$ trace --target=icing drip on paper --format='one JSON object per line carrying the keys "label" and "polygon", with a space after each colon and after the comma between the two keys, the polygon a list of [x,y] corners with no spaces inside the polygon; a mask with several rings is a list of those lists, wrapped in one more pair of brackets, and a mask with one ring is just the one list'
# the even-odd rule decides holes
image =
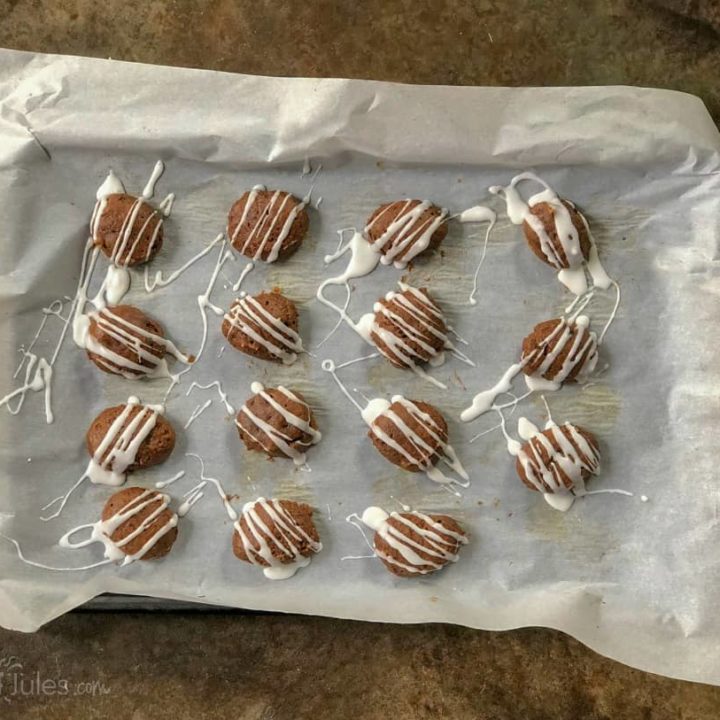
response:
{"label": "icing drip on paper", "polygon": [[[575,296],[584,293],[587,289],[586,268],[592,279],[594,286],[604,289],[608,288],[612,282],[600,263],[596,244],[584,215],[577,211],[587,231],[591,246],[587,263],[583,257],[578,230],[573,224],[569,211],[555,192],[546,182],[531,172],[524,172],[514,177],[508,186],[492,186],[489,191],[504,198],[509,219],[513,224],[520,225],[527,223],[537,237],[543,254],[551,266],[558,270],[558,278]],[[547,203],[552,208],[557,238],[561,246],[565,262],[557,250],[542,221],[530,209],[539,203]],[[544,190],[530,197],[526,202],[521,196],[516,187],[527,180],[543,186]]]}
{"label": "icing drip on paper", "polygon": [[[303,545],[307,544],[312,552],[316,553],[322,550],[322,544],[308,535],[291,514],[285,509],[280,501],[276,499],[267,500],[261,497],[244,505],[241,518],[233,524],[239,536],[247,558],[254,565],[262,566],[264,575],[269,579],[278,580],[290,578],[301,568],[310,564],[312,556],[304,556],[301,551]],[[259,513],[261,508],[271,519],[274,524],[274,532],[271,531]],[[272,551],[272,547],[282,552],[282,558],[276,557]],[[245,528],[240,522],[245,519]]]}
{"label": "icing drip on paper", "polygon": [[[45,521],[58,517],[64,508],[71,494],[85,479],[89,479],[92,483],[113,486],[120,486],[126,482],[128,468],[134,464],[140,447],[150,434],[156,425],[158,415],[164,414],[164,407],[160,405],[143,405],[136,396],[130,396],[122,411],[110,425],[105,435],[97,447],[85,471],[65,495],[55,498],[41,509],[46,510],[59,502],[57,510],[53,514],[40,518]],[[132,413],[137,411],[131,419]]]}
{"label": "icing drip on paper", "polygon": [[[408,199],[403,202],[385,231],[372,245],[373,249],[381,255],[380,262],[385,265],[393,264],[397,269],[404,269],[411,260],[428,248],[434,233],[446,220],[448,216],[448,211],[442,208],[437,216],[431,216],[423,222],[419,222],[422,215],[429,209],[434,207],[430,201],[423,201],[413,206],[413,199]],[[390,204],[379,213],[364,229],[364,235],[368,238],[368,233],[376,223],[386,216],[394,205]],[[402,259],[395,259],[402,254]]]}
{"label": "icing drip on paper", "polygon": [[[413,402],[400,395],[393,396],[390,401],[383,398],[370,399],[364,408],[359,404],[339,379],[336,366],[332,360],[327,359],[322,362],[322,369],[331,375],[343,393],[358,410],[374,436],[386,445],[401,455],[409,462],[418,466],[432,481],[445,485],[456,484],[466,488],[469,484],[469,476],[459,459],[453,447],[448,443],[443,431],[436,423],[430,414],[425,412]],[[408,441],[412,450],[408,450],[392,438],[379,427],[376,420],[381,416],[390,421]],[[411,427],[392,408],[393,404],[399,404],[433,441],[432,446]],[[440,460],[454,471],[460,478],[448,477],[438,468],[434,459],[438,455]]]}
{"label": "icing drip on paper", "polygon": [[166,278],[163,276],[161,271],[156,271],[152,281],[149,280],[149,269],[147,264],[144,269],[144,285],[147,293],[151,293],[159,287],[161,288],[167,286],[176,280],[188,269],[198,261],[210,253],[213,248],[224,239],[224,235],[220,234],[212,240],[212,242],[190,259],[178,269],[174,271]]}
{"label": "icing drip on paper", "polygon": [[[389,514],[378,507],[368,507],[362,514],[361,521],[371,529],[401,556],[401,560],[383,552],[375,545],[373,549],[376,555],[387,562],[413,574],[425,574],[441,568],[450,562],[455,562],[459,559],[458,550],[461,545],[467,544],[468,540],[467,535],[446,528],[430,516],[417,511],[393,512]],[[414,533],[422,537],[422,542],[417,541],[397,529],[393,524],[401,524],[406,526]]]}
{"label": "icing drip on paper", "polygon": [[235,410],[228,400],[228,396],[223,390],[221,383],[218,381],[214,381],[207,384],[203,385],[196,382],[192,382],[186,393],[188,397],[194,388],[203,389],[208,390],[206,389],[216,388],[219,397],[229,415],[235,415]]}
{"label": "icing drip on paper", "polygon": [[[259,437],[251,431],[241,425],[236,418],[236,424],[241,431],[246,434],[261,446],[266,452],[270,452],[273,448],[268,446],[268,442],[286,456],[292,459],[296,465],[304,465],[306,461],[305,449],[318,443],[322,437],[321,432],[310,426],[311,411],[308,405],[291,391],[281,385],[273,389],[283,394],[288,399],[305,407],[307,411],[307,419],[302,418],[284,407],[269,394],[261,383],[255,381],[251,386],[251,390],[254,394],[259,396],[290,425],[301,431],[308,439],[301,439],[293,440],[253,413],[248,407],[247,402],[242,406],[239,413],[247,417],[260,432]],[[300,445],[304,450],[297,450],[296,445]]]}
{"label": "icing drip on paper", "polygon": [[[352,228],[337,231],[340,238],[338,248],[335,253],[325,256],[324,260],[325,264],[330,264],[350,251],[351,256],[345,271],[340,275],[327,279],[321,283],[316,293],[316,297],[318,301],[337,312],[340,318],[335,326],[331,331],[318,345],[319,348],[331,337],[344,321],[354,327],[354,323],[347,313],[351,297],[350,280],[366,276],[376,268],[380,259],[380,255],[362,234]],[[346,299],[342,307],[337,305],[324,296],[325,289],[332,285],[340,285],[345,287],[346,293]],[[348,242],[344,244],[344,232],[352,232],[352,236]]]}
{"label": "icing drip on paper", "polygon": [[259,302],[252,296],[245,295],[235,300],[223,319],[231,325],[231,329],[227,336],[229,341],[232,332],[236,330],[247,336],[260,345],[273,355],[281,360],[284,365],[290,365],[294,363],[299,353],[304,352],[300,335],[280,319],[273,315]]}
{"label": "icing drip on paper", "polygon": [[473,277],[473,286],[469,298],[468,304],[473,305],[478,304],[475,295],[477,294],[479,273],[485,260],[490,235],[495,225],[497,216],[493,210],[484,206],[478,205],[470,208],[460,213],[458,220],[462,223],[487,223],[482,252]]}
{"label": "icing drip on paper", "polygon": [[205,469],[203,457],[195,453],[186,453],[186,457],[194,457],[200,464],[200,478],[204,485],[206,483],[210,483],[215,487],[227,513],[229,518],[234,521],[238,517],[236,512],[230,502],[230,496],[226,493],[219,479],[211,477],[205,475]]}

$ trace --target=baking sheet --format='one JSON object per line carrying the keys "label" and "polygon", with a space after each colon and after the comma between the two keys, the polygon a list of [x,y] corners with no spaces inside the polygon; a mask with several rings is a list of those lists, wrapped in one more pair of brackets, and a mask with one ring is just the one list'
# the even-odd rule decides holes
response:
{"label": "baking sheet", "polygon": [[[522,486],[497,430],[468,445],[471,436],[497,423],[492,414],[466,426],[456,419],[476,391],[487,388],[516,357],[520,341],[534,324],[561,311],[572,298],[524,245],[520,232],[502,213],[481,272],[477,307],[466,304],[485,228],[453,223],[441,253],[417,263],[408,276],[413,284],[427,283],[468,345],[476,369],[452,361],[432,372],[449,386],[446,392],[376,359],[341,370],[343,381],[371,396],[405,395],[435,403],[449,420],[451,441],[473,477],[459,499],[424,478],[392,467],[372,449],[359,416],[319,366],[326,356],[340,362],[368,353],[360,338],[343,327],[326,346],[285,369],[226,351],[217,318],[209,315],[209,343],[201,360],[171,397],[166,412],[178,432],[178,447],[165,465],[130,478],[145,487],[185,469],[187,476],[169,488],[177,497],[200,479],[195,451],[240,503],[260,495],[298,498],[313,503],[325,550],[291,580],[273,583],[231,554],[231,523],[210,491],[183,521],[174,551],[163,561],[60,574],[23,565],[10,544],[0,542],[0,625],[29,632],[102,592],[140,594],[230,606],[393,622],[447,621],[491,630],[536,625],[562,629],[607,656],[652,672],[720,684],[720,619],[715,611],[720,575],[714,550],[718,523],[714,436],[717,412],[719,174],[717,131],[700,100],[677,92],[616,87],[531,89],[420,87],[361,81],[264,78],[4,51],[0,61],[0,395],[12,389],[18,346],[31,340],[46,305],[74,291],[95,192],[111,166],[132,192],[140,192],[158,157],[167,164],[157,191],[178,196],[154,270],[175,270],[223,230],[228,206],[246,189],[260,182],[303,196],[311,182],[301,171],[306,157],[318,168],[312,197],[323,199],[302,249],[287,262],[258,268],[243,286],[253,292],[276,285],[299,304],[304,342],[312,350],[337,320],[312,298],[321,279],[342,272],[344,261],[325,269],[321,258],[336,248],[338,228],[361,225],[378,203],[400,197],[426,197],[456,213],[481,201],[503,211],[485,190],[530,167],[587,211],[606,269],[622,286],[624,300],[601,353],[611,367],[586,388],[566,388],[548,397],[553,415],[590,428],[601,439],[604,472],[592,487],[630,489],[635,498],[604,495],[584,499],[563,515]],[[112,488],[84,485],[59,519],[42,524],[39,507],[71,486],[85,468],[84,431],[98,411],[138,393],[146,403],[162,399],[167,382],[133,383],[99,373],[68,338],[57,362],[53,391],[54,425],[45,424],[41,394],[30,394],[19,417],[0,409],[0,532],[18,539],[27,557],[52,565],[80,565],[100,558],[100,547],[71,553],[54,545],[67,528],[96,519]],[[218,400],[185,432],[181,429],[194,407],[213,394],[184,394],[191,383],[219,380],[239,408],[255,380],[301,389],[315,409],[324,438],[309,454],[310,473],[245,451]],[[344,517],[373,504],[396,510],[398,502],[453,514],[473,536],[459,563],[432,577],[408,581],[391,577],[376,559],[340,559],[369,553],[359,533]],[[159,319],[181,349],[196,350],[203,325],[196,299],[206,286],[217,256],[214,250],[172,286],[147,296],[136,271],[128,300]],[[402,273],[384,266],[354,284],[351,312],[357,319]],[[244,261],[228,262],[211,300],[226,307]],[[604,293],[593,300],[591,314],[596,325],[609,315],[614,297]],[[37,349],[51,352],[61,325],[51,317]],[[544,421],[540,399],[529,399],[515,415]]]}

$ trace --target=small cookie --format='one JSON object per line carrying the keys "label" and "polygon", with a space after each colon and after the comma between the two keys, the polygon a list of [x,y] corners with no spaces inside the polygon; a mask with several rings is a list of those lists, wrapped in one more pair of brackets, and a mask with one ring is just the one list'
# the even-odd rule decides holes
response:
{"label": "small cookie", "polygon": [[88,315],[89,325],[85,343],[88,356],[96,366],[105,372],[122,376],[128,379],[137,379],[144,376],[153,376],[165,368],[165,354],[171,352],[175,357],[191,363],[194,358],[182,356],[172,343],[164,337],[164,330],[161,324],[136,307],[128,305],[118,305],[93,312]]}
{"label": "small cookie", "polygon": [[375,531],[373,542],[373,548],[377,556],[391,573],[400,577],[411,577],[433,573],[458,560],[460,547],[468,542],[467,536],[459,524],[450,516],[437,514],[426,514],[415,511],[393,512],[389,515],[379,507],[371,507],[366,509],[361,518],[366,525]]}
{"label": "small cookie", "polygon": [[365,228],[365,235],[374,248],[382,254],[381,263],[392,264],[399,268],[403,268],[415,257],[422,253],[431,251],[438,247],[447,234],[447,211],[436,206],[427,201],[407,199],[387,203],[378,207],[370,217]]}
{"label": "small cookie", "polygon": [[271,579],[285,579],[292,576],[299,568],[308,565],[312,556],[323,548],[312,517],[313,511],[312,507],[306,504],[288,500],[260,498],[246,504],[239,519],[235,524],[232,543],[235,556],[242,561],[263,567],[265,576]]}
{"label": "small cookie", "polygon": [[279,292],[264,292],[254,296],[246,295],[235,300],[224,317],[221,329],[223,334],[231,345],[241,352],[261,359],[290,365],[297,359],[297,355],[303,350],[302,341],[298,332],[298,312],[294,303]]}
{"label": "small cookie", "polygon": [[309,226],[309,220],[304,201],[300,201],[288,192],[267,190],[259,186],[245,193],[234,203],[229,211],[227,233],[233,247],[243,255],[254,260],[261,260],[269,263],[285,259],[298,249],[306,234]]}
{"label": "small cookie", "polygon": [[530,214],[523,223],[523,231],[529,247],[540,260],[558,270],[576,268],[589,259],[591,248],[591,242],[587,227],[582,215],[570,201],[562,199],[555,202],[537,202],[529,207]]}
{"label": "small cookie", "polygon": [[150,261],[161,249],[164,237],[163,224],[164,217],[161,212],[142,199],[125,193],[115,193],[106,196],[99,201],[91,223],[92,240],[116,266],[133,266]]}
{"label": "small cookie", "polygon": [[516,462],[517,473],[525,485],[532,490],[547,493],[564,493],[584,484],[593,475],[598,475],[600,468],[600,456],[598,442],[592,433],[570,423],[565,423],[559,426],[554,424],[541,431],[537,431],[520,449]]}
{"label": "small cookie", "polygon": [[100,470],[112,474],[122,483],[125,474],[151,467],[164,462],[174,450],[176,436],[173,427],[161,413],[162,407],[141,404],[137,398],[131,397],[126,404],[106,408],[93,420],[86,434],[86,444],[88,452]]}
{"label": "small cookie", "polygon": [[248,399],[237,414],[236,423],[240,437],[249,450],[264,452],[271,457],[287,457],[293,459],[296,464],[301,465],[305,463],[305,454],[308,448],[320,441],[321,437],[313,412],[300,393],[289,390],[282,386],[265,389],[261,383],[253,383],[251,389],[255,394]]}
{"label": "small cookie", "polygon": [[112,545],[108,550],[110,559],[118,559],[120,552],[126,556],[125,563],[135,560],[148,560],[163,557],[169,553],[177,537],[177,529],[178,515],[168,508],[170,497],[155,490],[148,490],[138,487],[130,487],[119,491],[110,497],[102,511],[100,528]]}
{"label": "small cookie", "polygon": [[564,382],[583,381],[593,372],[598,360],[598,344],[596,334],[589,330],[589,319],[585,316],[580,316],[574,319],[557,318],[537,324],[529,335],[523,340],[522,347],[523,372],[529,377],[542,378],[558,385]]}
{"label": "small cookie", "polygon": [[374,316],[370,329],[370,338],[382,355],[395,366],[401,368],[410,368],[427,363],[440,357],[447,345],[447,329],[441,309],[431,297],[426,288],[415,288],[401,283],[401,292],[390,292],[374,305]]}
{"label": "small cookie", "polygon": [[400,396],[395,396],[390,406],[372,421],[368,435],[376,448],[388,461],[405,470],[412,472],[427,472],[444,454],[447,446],[448,434],[447,424],[442,414],[433,406],[422,401],[408,400]]}

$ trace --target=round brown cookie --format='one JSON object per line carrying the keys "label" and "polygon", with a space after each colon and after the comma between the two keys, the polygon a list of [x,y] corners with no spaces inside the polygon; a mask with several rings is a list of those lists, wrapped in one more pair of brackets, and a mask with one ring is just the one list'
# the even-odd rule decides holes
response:
{"label": "round brown cookie", "polygon": [[[261,189],[245,192],[232,206],[229,213],[227,233],[233,247],[242,254],[250,258],[271,262],[289,257],[301,244],[307,232],[309,225],[308,213],[300,201],[288,192]],[[295,218],[290,220],[292,214]]]}
{"label": "round brown cookie", "polygon": [[[566,269],[571,267],[571,263],[565,254],[562,244],[559,239],[555,221],[555,212],[552,206],[546,202],[539,202],[530,207],[530,212],[539,219],[560,261],[559,265],[549,259],[542,250],[540,239],[527,221],[523,221],[523,230],[527,243],[535,255],[545,263],[558,269]],[[590,238],[586,226],[580,213],[570,201],[562,199],[562,203],[567,209],[572,223],[578,234],[582,258],[575,259],[572,266],[578,266],[582,260],[588,260],[591,248]]]}
{"label": "round brown cookie", "polygon": [[[87,354],[97,367],[106,372],[125,376],[140,377],[152,371],[158,363],[146,357],[140,357],[133,341],[129,341],[123,334],[127,333],[136,339],[143,351],[148,353],[159,361],[164,357],[166,350],[164,345],[145,336],[143,331],[164,339],[164,330],[161,324],[148,316],[138,308],[128,305],[118,305],[90,315],[89,333],[95,341],[113,353],[142,367],[144,370],[122,367],[114,362],[88,350]],[[113,319],[114,315],[129,324],[119,323]],[[113,327],[107,328],[106,319]],[[118,328],[123,339],[118,338]],[[140,330],[137,331],[131,325]]]}
{"label": "round brown cookie", "polygon": [[234,300],[222,323],[221,331],[231,345],[241,352],[268,361],[281,362],[291,354],[297,353],[298,312],[294,303],[279,292],[262,292],[254,297],[238,298]]}
{"label": "round brown cookie", "polygon": [[[430,419],[430,423],[419,418],[398,401],[393,402],[386,412],[380,414],[373,420],[368,435],[379,452],[389,461],[405,470],[412,472],[424,471],[437,462],[442,455],[448,438],[447,424],[442,414],[434,406],[421,401],[405,400]],[[419,436],[426,448],[414,442],[401,427],[396,424],[387,413],[392,413],[398,416],[403,424]],[[412,457],[412,461],[373,432],[374,427],[380,430]]]}
{"label": "round brown cookie", "polygon": [[[431,251],[438,247],[447,234],[447,222],[442,222],[427,240],[427,245],[421,249],[416,246],[425,232],[442,213],[441,209],[431,204],[415,219],[402,224],[386,236],[388,230],[392,224],[421,204],[421,200],[397,200],[378,207],[368,219],[365,232],[370,243],[377,246],[378,251],[383,255],[391,254],[393,262],[402,264],[422,253]],[[396,246],[410,239],[402,249],[397,249]],[[382,244],[377,243],[382,237]]]}
{"label": "round brown cookie", "polygon": [[[375,532],[373,546],[376,553],[387,569],[393,574],[400,577],[410,577],[429,574],[435,572],[454,560],[461,546],[467,542],[467,537],[460,525],[450,516],[437,514],[427,515],[412,512],[392,513],[386,521],[387,527],[392,528],[391,543],[388,538],[387,529]],[[394,545],[403,545],[411,560]],[[440,524],[440,528],[431,523]],[[425,519],[430,517],[430,523]]]}
{"label": "round brown cookie", "polygon": [[[570,423],[545,429],[541,433],[549,442],[553,450],[552,454],[540,440],[533,438],[525,443],[522,447],[522,452],[526,454],[535,466],[543,465],[548,468],[566,489],[571,490],[574,485],[573,481],[563,469],[560,459],[566,457],[555,435],[556,432],[561,432],[572,445],[579,458],[585,465],[589,464],[590,459],[581,451],[569,430]],[[599,446],[596,438],[592,433],[578,426],[573,426],[595,452],[599,452]],[[539,491],[529,478],[519,458],[516,462],[516,470],[520,478],[529,489]],[[587,481],[592,475],[589,469],[583,466],[581,474],[583,481]],[[543,480],[540,480],[545,492],[554,492],[552,488]]]}
{"label": "round brown cookie", "polygon": [[144,546],[155,538],[155,543],[138,559],[147,560],[163,557],[168,554],[176,540],[178,531],[175,525],[158,537],[168,523],[177,523],[177,515],[166,506],[144,529],[124,545],[117,545],[134,532],[163,504],[164,498],[163,494],[155,490],[148,490],[138,487],[129,487],[115,493],[109,498],[102,511],[101,520],[106,521],[119,514],[125,514],[147,502],[147,504],[122,522],[109,537],[118,548],[127,555],[134,555],[141,551]]}
{"label": "round brown cookie", "polygon": [[[522,359],[530,358],[522,371],[527,375],[534,376],[537,372],[549,354],[553,352],[562,340],[563,345],[542,377],[551,381],[558,378],[563,382],[573,382],[582,371],[588,361],[596,356],[597,346],[596,342],[591,342],[591,333],[588,328],[573,322],[569,323],[560,319],[554,319],[538,323],[529,335],[524,338],[522,345]],[[569,332],[567,337],[563,338],[563,333],[560,329],[552,338],[548,340],[562,322],[566,322]],[[566,376],[562,378],[563,373],[566,363],[570,369]],[[569,358],[575,344],[577,348]]]}
{"label": "round brown cookie", "polygon": [[115,264],[133,266],[149,261],[158,253],[162,246],[164,235],[162,213],[143,200],[127,194],[109,194],[103,201],[102,211],[93,224],[93,241],[107,257],[112,258]]}
{"label": "round brown cookie", "polygon": [[[447,328],[439,307],[431,298],[426,288],[413,288],[389,294],[378,301],[370,334],[372,340],[381,354],[395,366],[401,368],[408,368],[425,363],[443,351],[445,347]],[[419,299],[417,292],[424,296]],[[431,312],[427,308],[432,308],[436,313]]]}
{"label": "round brown cookie", "polygon": [[[154,427],[140,444],[135,455],[135,460],[126,468],[125,473],[131,473],[137,470],[145,469],[164,462],[170,455],[174,449],[176,437],[173,427],[163,415],[157,414]],[[89,455],[93,457],[98,448],[106,437],[111,426],[127,407],[123,404],[104,409],[92,422],[86,433],[86,445]],[[146,408],[142,405],[138,404],[132,406],[123,425],[117,429],[118,438],[136,416],[141,412],[145,412]],[[98,461],[102,465],[113,447],[112,442]],[[141,422],[136,429],[134,438],[140,430]]]}
{"label": "round brown cookie", "polygon": [[[249,450],[263,452],[272,457],[293,457],[293,454],[303,454],[308,448],[319,440],[320,434],[317,430],[317,423],[311,409],[300,393],[279,386],[275,388],[267,388],[251,396],[237,414],[236,420],[239,436]],[[291,424],[275,406],[264,397],[263,393],[293,417],[296,424]],[[259,427],[255,420],[263,426]]]}
{"label": "round brown cookie", "polygon": [[268,568],[272,564],[262,555],[264,543],[272,557],[283,564],[292,564],[297,556],[310,557],[319,549],[311,543],[319,543],[319,535],[313,520],[313,508],[308,504],[287,500],[272,499],[264,502],[273,504],[273,513],[281,512],[282,524],[278,525],[259,500],[252,504],[263,526],[259,531],[248,519],[246,509],[238,520],[239,527],[234,530],[232,544],[234,554],[238,559]]}

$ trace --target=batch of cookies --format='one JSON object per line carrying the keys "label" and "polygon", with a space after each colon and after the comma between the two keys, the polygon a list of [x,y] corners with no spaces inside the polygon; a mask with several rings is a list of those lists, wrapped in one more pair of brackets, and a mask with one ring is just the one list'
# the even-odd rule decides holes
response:
{"label": "batch of cookies", "polygon": [[[169,377],[172,386],[201,359],[207,334],[220,331],[231,348],[261,361],[289,365],[305,352],[296,304],[276,289],[251,295],[241,292],[227,308],[217,308],[210,300],[213,278],[206,294],[198,298],[205,322],[203,345],[196,355],[185,354],[166,336],[162,324],[137,307],[121,303],[128,284],[122,270],[150,263],[164,245],[163,221],[172,207],[172,195],[156,207],[151,204],[152,188],[134,197],[112,175],[99,191],[73,315],[73,336],[99,370],[133,380]],[[540,492],[554,508],[567,509],[574,498],[585,493],[585,482],[599,471],[599,444],[591,432],[567,422],[558,426],[550,419],[543,431],[523,418],[517,428],[523,442],[511,439],[498,397],[508,392],[514,376],[524,374],[529,392],[558,389],[563,383],[586,380],[597,366],[600,341],[582,312],[596,287],[607,288],[612,283],[601,268],[587,222],[574,205],[557,197],[544,182],[542,191],[525,202],[515,188],[521,181],[542,182],[526,173],[506,187],[491,189],[506,200],[511,221],[522,226],[529,246],[577,296],[566,316],[540,322],[524,340],[517,359],[494,387],[477,394],[461,418],[466,422],[487,411],[498,412],[509,452],[516,457],[518,475],[531,490]],[[447,352],[474,366],[451,339],[452,331],[430,289],[401,282],[399,288],[388,291],[358,321],[352,321],[347,307],[328,302],[320,288],[318,298],[359,334],[383,360],[439,384],[428,371],[442,362]],[[316,359],[367,424],[370,442],[390,462],[410,473],[425,473],[433,482],[466,487],[468,475],[449,441],[447,421],[439,409],[426,402],[402,397],[365,399],[363,404],[341,383],[335,362]],[[232,548],[239,559],[260,567],[271,580],[290,577],[323,548],[310,505],[284,498],[257,498],[236,513],[223,487],[203,474],[203,481],[216,483],[233,523]],[[145,405],[134,395],[124,404],[102,410],[87,432],[88,468],[83,478],[99,484],[122,486],[128,475],[166,461],[175,447],[175,432],[161,405]],[[404,269],[416,256],[433,252],[447,235],[449,214],[426,200],[400,200],[379,206],[336,256],[349,253],[348,271],[328,282],[348,287],[348,281],[368,274],[380,262]],[[161,557],[169,552],[178,533],[178,525],[200,494],[188,495],[177,510],[171,508],[171,496],[162,490],[128,486],[112,494],[92,530],[92,539],[105,544],[107,561],[124,563]],[[407,509],[390,513],[372,506],[356,518],[374,531],[372,550],[392,574],[405,577],[428,575],[455,561],[469,536],[453,517]],[[301,245],[310,225],[306,199],[256,186],[242,195],[231,207],[214,277],[224,261],[223,248],[247,258],[248,265],[286,261]],[[247,450],[303,466],[322,436],[313,410],[299,391],[280,385],[269,387],[253,382],[251,395],[235,413],[219,383],[214,383],[233,416],[237,431]],[[111,265],[97,297],[88,299],[89,280],[100,251]],[[183,372],[172,374],[167,355],[188,366]],[[80,547],[71,540],[77,528],[64,535],[61,546]],[[56,499],[55,518],[69,497]]]}

